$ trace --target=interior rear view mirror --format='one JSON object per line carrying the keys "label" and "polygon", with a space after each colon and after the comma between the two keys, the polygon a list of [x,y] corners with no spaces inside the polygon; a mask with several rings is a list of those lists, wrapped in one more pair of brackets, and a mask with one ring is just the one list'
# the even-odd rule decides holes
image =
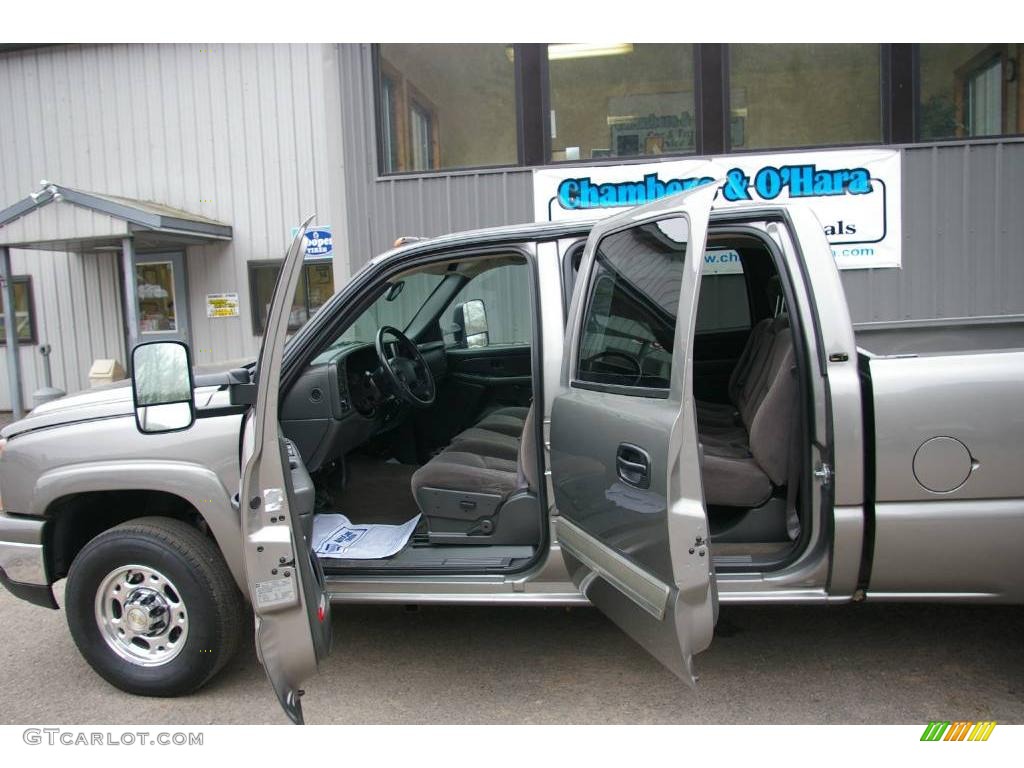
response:
{"label": "interior rear view mirror", "polygon": [[189,350],[186,344],[178,341],[159,341],[137,345],[132,352],[132,388],[137,430],[143,433],[150,434],[177,431],[189,428],[195,420],[194,385]]}
{"label": "interior rear view mirror", "polygon": [[453,333],[456,345],[462,347],[481,347],[489,345],[489,337],[485,304],[482,300],[476,299],[457,305],[454,310],[453,317]]}

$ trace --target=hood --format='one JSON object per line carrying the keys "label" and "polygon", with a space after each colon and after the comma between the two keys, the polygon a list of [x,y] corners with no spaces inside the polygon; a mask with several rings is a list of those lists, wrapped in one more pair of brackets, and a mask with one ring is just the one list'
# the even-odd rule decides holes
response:
{"label": "hood", "polygon": [[24,418],[7,426],[0,432],[0,436],[7,438],[22,432],[61,424],[122,415],[130,415],[133,411],[132,391],[129,379],[117,382],[63,397],[37,406]]}
{"label": "hood", "polygon": [[[24,432],[61,425],[112,417],[133,415],[133,401],[131,383],[129,378],[70,395],[39,405],[22,419],[7,426],[0,433],[0,437],[9,438]],[[228,397],[218,397],[218,386],[196,386],[195,395],[197,409],[225,404]]]}

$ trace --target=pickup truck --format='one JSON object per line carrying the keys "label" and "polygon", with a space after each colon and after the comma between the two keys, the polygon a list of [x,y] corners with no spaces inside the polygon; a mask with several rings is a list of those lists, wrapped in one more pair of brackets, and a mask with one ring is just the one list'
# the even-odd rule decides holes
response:
{"label": "pickup truck", "polygon": [[[1024,352],[1012,349],[878,356],[857,347],[839,276],[819,220],[796,206],[716,203],[717,184],[704,184],[597,222],[510,226],[406,242],[369,262],[290,338],[289,315],[302,264],[302,227],[283,262],[257,362],[227,372],[196,376],[187,345],[162,340],[133,349],[131,382],[48,402],[1,432],[0,579],[14,595],[54,609],[53,582],[66,577],[64,605],[73,640],[99,675],[131,694],[171,696],[196,690],[220,670],[238,646],[252,610],[259,658],[288,717],[302,722],[301,686],[331,649],[331,604],[374,602],[516,605],[594,605],[684,681],[694,682],[693,656],[710,646],[720,603],[839,604],[869,600],[1024,603]],[[393,535],[402,524],[408,533],[386,557],[347,557],[360,536]]]}

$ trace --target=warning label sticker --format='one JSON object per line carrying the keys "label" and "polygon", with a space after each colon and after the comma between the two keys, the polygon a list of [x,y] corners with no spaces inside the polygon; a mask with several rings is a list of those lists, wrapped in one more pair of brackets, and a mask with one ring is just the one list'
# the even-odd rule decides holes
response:
{"label": "warning label sticker", "polygon": [[263,608],[281,604],[286,604],[294,602],[296,598],[295,578],[280,578],[258,582],[256,588],[257,607]]}

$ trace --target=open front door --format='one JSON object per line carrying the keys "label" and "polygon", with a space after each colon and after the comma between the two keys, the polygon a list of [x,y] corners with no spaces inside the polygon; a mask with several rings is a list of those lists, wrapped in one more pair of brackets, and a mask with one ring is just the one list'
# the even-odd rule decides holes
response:
{"label": "open front door", "polygon": [[560,392],[554,400],[551,419],[551,471],[558,516],[554,518],[558,540],[570,574],[587,598],[682,679],[695,683],[691,656],[709,646],[717,614],[717,595],[713,582],[692,389],[692,339],[707,226],[718,183],[704,185],[607,219],[592,229],[579,271],[582,284],[572,300]]}
{"label": "open front door", "polygon": [[321,568],[312,550],[311,526],[302,524],[302,519],[312,520],[312,494],[296,495],[296,484],[307,485],[308,475],[297,452],[289,455],[289,446],[281,434],[278,418],[280,370],[291,304],[298,283],[303,260],[303,238],[308,219],[296,235],[284,261],[271,303],[256,372],[257,386],[256,401],[243,426],[240,508],[248,585],[256,622],[256,645],[259,656],[285,713],[296,723],[303,723],[300,685],[317,671],[319,660],[329,655],[331,642],[330,609]]}

